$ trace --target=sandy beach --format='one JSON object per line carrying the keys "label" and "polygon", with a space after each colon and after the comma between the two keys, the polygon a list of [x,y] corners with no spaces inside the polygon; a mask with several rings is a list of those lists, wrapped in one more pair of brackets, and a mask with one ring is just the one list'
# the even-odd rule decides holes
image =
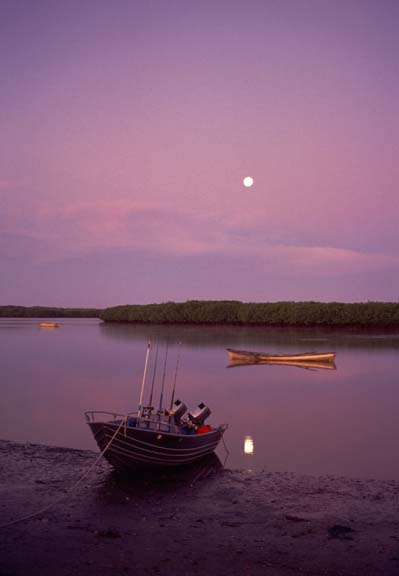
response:
{"label": "sandy beach", "polygon": [[[0,446],[0,576],[16,576],[30,574],[66,576],[70,575],[161,574],[276,575],[399,575],[399,482],[349,479],[333,477],[298,476],[290,473],[237,471],[222,467],[219,459],[213,458],[184,472],[137,479],[127,478],[117,474],[102,460],[75,490],[69,491],[97,458],[94,452],[15,443],[2,440]],[[51,508],[21,522],[13,523],[17,519],[30,515],[52,503]]]}

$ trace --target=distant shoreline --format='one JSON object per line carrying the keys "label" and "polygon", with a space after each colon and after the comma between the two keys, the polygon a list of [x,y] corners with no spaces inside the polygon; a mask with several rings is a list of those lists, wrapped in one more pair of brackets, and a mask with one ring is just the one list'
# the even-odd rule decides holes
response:
{"label": "distant shoreline", "polygon": [[95,317],[99,318],[102,309],[94,308],[65,308],[38,306],[28,307],[22,306],[9,305],[5,306],[0,306],[0,318],[82,318]]}
{"label": "distant shoreline", "polygon": [[271,328],[282,328],[318,329],[352,331],[382,331],[399,332],[399,303],[393,302],[342,303],[334,302],[281,302],[245,303],[238,301],[214,301],[206,300],[200,301],[193,300],[184,302],[168,302],[157,304],[131,305],[116,306],[103,309],[95,308],[64,308],[37,306],[33,307],[15,306],[0,306],[0,318],[97,318],[108,324],[214,326],[233,326]]}
{"label": "distant shoreline", "polygon": [[312,328],[325,326],[334,328],[339,326],[351,329],[356,328],[399,328],[399,303],[372,302],[362,303],[281,302],[247,303],[236,301],[199,301],[194,300],[180,303],[170,302],[158,304],[116,306],[105,309],[100,313],[100,317],[104,322],[144,324],[179,324],[212,325],[230,325],[272,327],[308,327]]}

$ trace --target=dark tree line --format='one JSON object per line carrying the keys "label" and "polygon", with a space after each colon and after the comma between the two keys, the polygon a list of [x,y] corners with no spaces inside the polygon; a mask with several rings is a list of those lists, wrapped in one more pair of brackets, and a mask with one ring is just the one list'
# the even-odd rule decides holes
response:
{"label": "dark tree line", "polygon": [[238,301],[203,301],[193,300],[179,303],[171,302],[157,304],[116,306],[104,309],[90,308],[63,308],[36,306],[32,307],[16,306],[0,306],[0,317],[50,318],[73,317],[97,317],[107,322],[162,324],[184,323],[189,324],[235,324],[279,326],[349,326],[353,325],[364,326],[399,326],[399,303],[372,302],[360,303],[343,303],[333,302],[325,303],[309,301],[305,302],[292,302],[288,301],[259,303],[245,303]]}
{"label": "dark tree line", "polygon": [[7,305],[9,306],[0,306],[0,317],[18,317],[37,318],[72,317],[99,317],[101,310],[93,308],[61,308],[37,306],[30,307]]}
{"label": "dark tree line", "polygon": [[193,300],[181,303],[169,302],[159,304],[118,306],[105,309],[100,314],[100,318],[106,322],[152,323],[160,324],[171,323],[218,324],[250,324],[278,326],[284,325],[299,326],[326,325],[348,325],[378,326],[399,325],[399,303],[376,302],[358,303],[343,303],[333,302],[325,303],[309,301],[305,302],[288,302],[246,303],[238,301],[197,301]]}

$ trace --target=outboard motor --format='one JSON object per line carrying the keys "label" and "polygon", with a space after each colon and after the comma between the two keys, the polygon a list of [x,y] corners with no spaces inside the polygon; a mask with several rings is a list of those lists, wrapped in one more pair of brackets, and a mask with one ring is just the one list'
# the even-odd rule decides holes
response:
{"label": "outboard motor", "polygon": [[207,406],[202,403],[200,403],[197,410],[193,413],[189,413],[189,415],[188,416],[192,423],[198,426],[202,425],[206,419],[210,416],[211,412],[211,411]]}
{"label": "outboard motor", "polygon": [[174,401],[174,407],[175,407],[173,415],[174,420],[177,425],[180,424],[182,416],[184,415],[187,410],[187,408],[185,404],[179,400]]}

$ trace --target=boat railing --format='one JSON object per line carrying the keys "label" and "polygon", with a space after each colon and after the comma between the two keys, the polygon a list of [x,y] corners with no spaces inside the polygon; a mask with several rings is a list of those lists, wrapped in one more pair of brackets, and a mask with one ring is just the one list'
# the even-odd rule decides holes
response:
{"label": "boat railing", "polygon": [[167,410],[153,415],[139,415],[138,411],[123,414],[115,412],[103,411],[87,411],[84,413],[88,423],[94,423],[106,420],[113,424],[119,424],[121,420],[125,420],[125,428],[130,426],[136,428],[142,428],[165,433],[178,433],[182,431],[182,427],[175,424],[173,420],[173,413],[169,414]]}
{"label": "boat railing", "polygon": [[121,413],[106,411],[85,411],[84,413],[87,421],[92,423],[97,421],[104,420],[103,416],[108,418],[111,417],[115,420],[119,420],[124,419],[128,416],[130,416],[138,413]]}

